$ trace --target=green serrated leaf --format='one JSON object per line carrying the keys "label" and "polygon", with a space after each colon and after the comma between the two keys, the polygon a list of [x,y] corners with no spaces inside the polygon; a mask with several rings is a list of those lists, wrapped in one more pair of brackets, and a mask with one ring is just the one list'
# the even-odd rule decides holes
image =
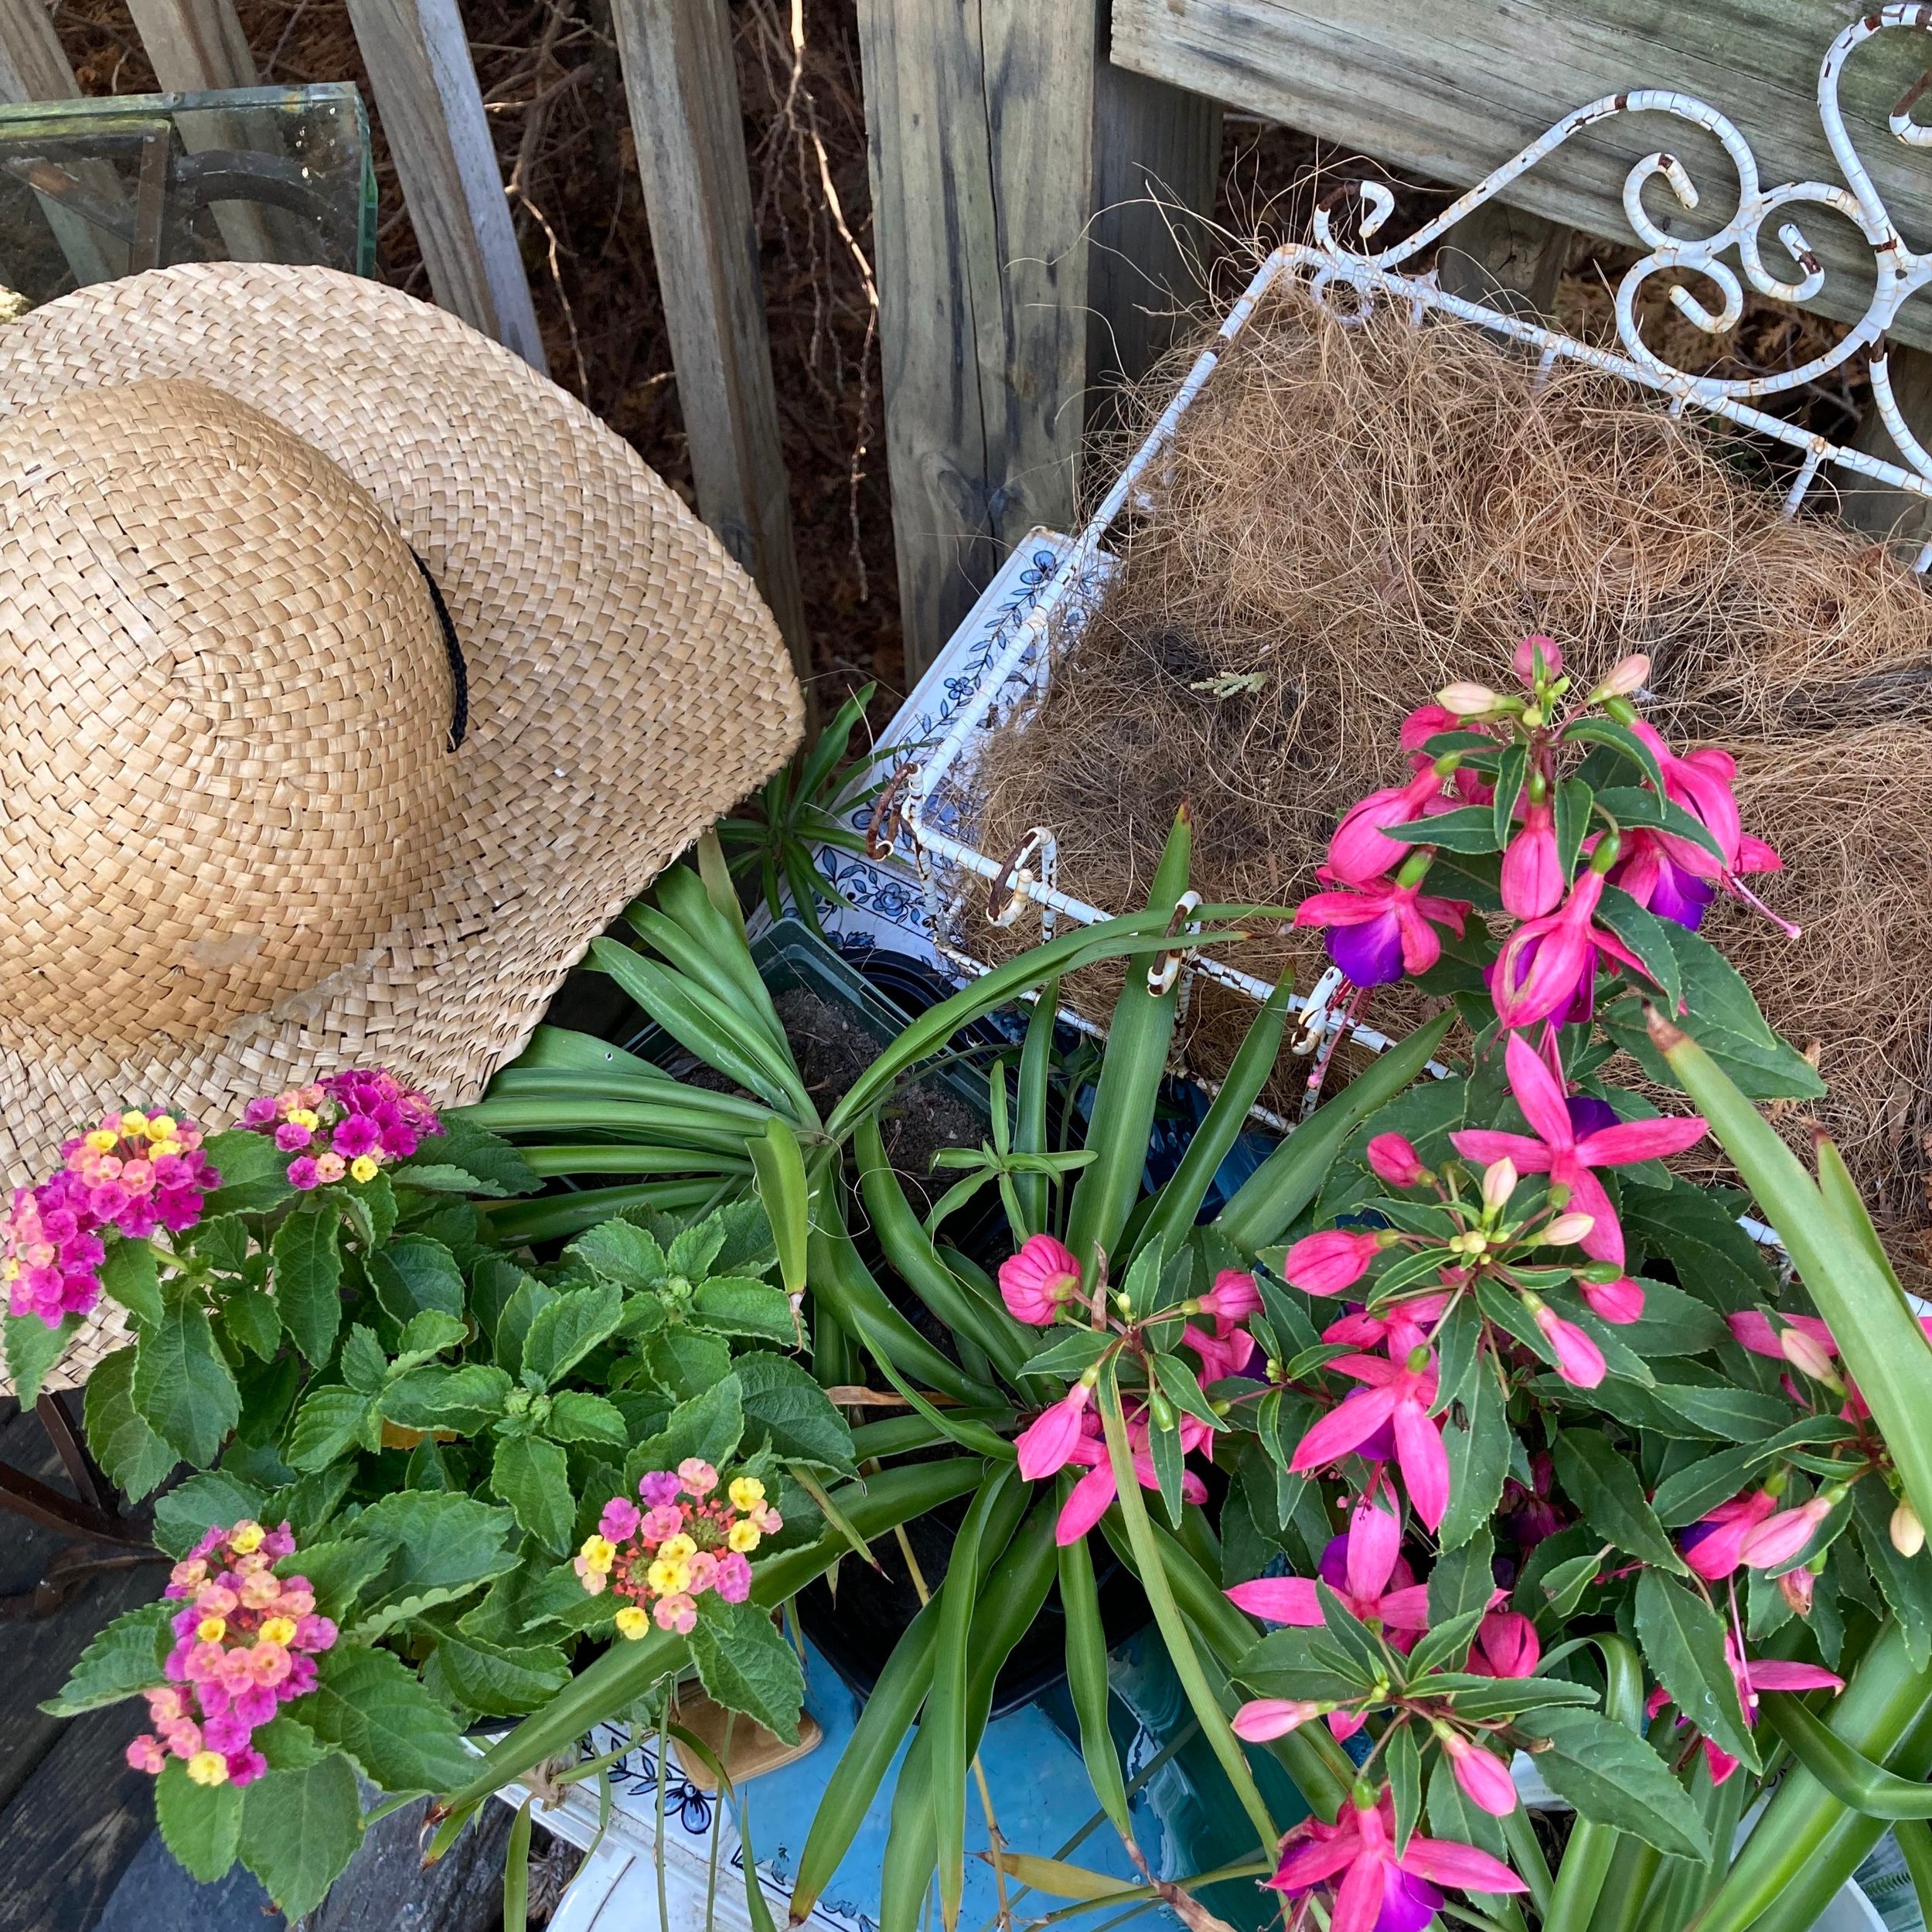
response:
{"label": "green serrated leaf", "polygon": [[751,1277],[714,1276],[697,1286],[689,1303],[688,1318],[700,1325],[720,1333],[785,1343],[796,1341],[799,1333],[789,1297],[782,1290]]}
{"label": "green serrated leaf", "polygon": [[670,1276],[666,1260],[660,1245],[649,1232],[626,1221],[615,1218],[591,1227],[571,1244],[566,1252],[580,1259],[596,1274],[631,1291],[655,1291],[663,1287]]}
{"label": "green serrated leaf", "polygon": [[564,1451],[554,1443],[531,1436],[503,1436],[497,1441],[492,1466],[491,1488],[496,1494],[509,1505],[520,1526],[554,1553],[561,1555],[571,1548],[576,1515]]}
{"label": "green serrated leaf", "polygon": [[1699,1596],[1653,1569],[1645,1569],[1638,1578],[1635,1610],[1637,1637],[1651,1670],[1688,1722],[1755,1773],[1760,1767],[1725,1650],[1725,1628],[1718,1613]]}
{"label": "green serrated leaf", "polygon": [[1570,1801],[1582,1817],[1639,1838],[1667,1855],[1705,1859],[1709,1855],[1709,1837],[1698,1810],[1654,1749],[1630,1729],[1595,1712],[1568,1708],[1538,1712],[1535,1728],[1549,1739],[1549,1748],[1536,1754],[1537,1767],[1552,1790]]}
{"label": "green serrated leaf", "polygon": [[345,1533],[379,1538],[391,1548],[389,1563],[372,1586],[355,1634],[370,1640],[437,1605],[457,1600],[515,1566],[519,1557],[515,1548],[506,1548],[516,1525],[509,1511],[455,1493],[407,1490],[384,1495],[363,1511]]}
{"label": "green serrated leaf", "polygon": [[161,1322],[141,1331],[130,1392],[134,1405],[153,1430],[189,1461],[203,1468],[210,1465],[240,1416],[240,1399],[233,1374],[217,1350],[206,1314],[193,1303],[180,1303],[166,1310]]}
{"label": "green serrated leaf", "polygon": [[276,1231],[271,1247],[275,1294],[284,1325],[306,1360],[318,1368],[327,1362],[340,1326],[342,1259],[338,1243],[340,1224],[332,1201],[291,1213]]}
{"label": "green serrated leaf", "polygon": [[32,1408],[39,1395],[44,1378],[82,1327],[83,1317],[71,1314],[51,1328],[35,1315],[17,1316],[9,1314],[4,1318],[4,1337],[9,1373],[15,1396],[22,1410]]}
{"label": "green serrated leaf", "polygon": [[203,1208],[209,1217],[266,1211],[291,1198],[295,1191],[285,1178],[291,1157],[276,1147],[271,1136],[250,1130],[234,1130],[210,1136],[203,1143],[203,1151],[220,1177],[221,1185],[207,1194]]}
{"label": "green serrated leaf", "polygon": [[377,1537],[348,1536],[310,1544],[281,1562],[278,1573],[307,1577],[323,1613],[340,1623],[346,1622],[365,1587],[383,1572],[390,1561],[393,1545]]}
{"label": "green serrated leaf", "polygon": [[181,1557],[212,1526],[230,1527],[238,1521],[257,1518],[265,1501],[263,1491],[224,1469],[193,1476],[158,1499],[155,1507],[154,1535],[157,1544],[172,1556]]}
{"label": "green serrated leaf", "polygon": [[450,1249],[444,1243],[425,1235],[410,1234],[396,1237],[385,1247],[366,1256],[363,1264],[371,1286],[385,1311],[400,1326],[424,1310],[434,1309],[459,1318],[464,1312],[465,1286],[462,1271]]}
{"label": "green serrated leaf", "polygon": [[354,1770],[341,1752],[330,1751],[305,1769],[272,1771],[247,1787],[244,1794],[239,1853],[241,1861],[258,1878],[285,1917],[292,1923],[318,1906],[361,1843],[363,1825]]}
{"label": "green serrated leaf", "polygon": [[1479,1355],[1463,1399],[1450,1403],[1442,1434],[1450,1469],[1450,1500],[1437,1531],[1440,1545],[1446,1552],[1461,1547],[1487,1522],[1498,1503],[1509,1465],[1511,1435],[1497,1375],[1485,1352]]}
{"label": "green serrated leaf", "polygon": [[736,1358],[732,1368],[739,1386],[745,1440],[755,1447],[762,1442],[782,1461],[800,1463],[848,1478],[857,1475],[850,1428],[843,1414],[826,1398],[823,1389],[796,1361],[768,1351],[755,1351]]}
{"label": "green serrated leaf", "polygon": [[615,1332],[622,1313],[622,1293],[615,1283],[601,1280],[593,1286],[576,1289],[547,1303],[534,1315],[522,1342],[521,1371],[549,1387]]}
{"label": "green serrated leaf", "polygon": [[699,1619],[689,1638],[692,1656],[707,1693],[721,1705],[752,1718],[788,1743],[796,1743],[804,1692],[803,1676],[796,1654],[775,1627],[769,1612],[750,1603],[726,1604],[712,1592],[699,1599]]}
{"label": "green serrated leaf", "polygon": [[163,1315],[163,1303],[156,1255],[147,1241],[122,1238],[109,1242],[100,1276],[104,1291],[142,1324],[158,1324]]}
{"label": "green serrated leaf", "polygon": [[387,1794],[447,1791],[462,1784],[473,1771],[475,1759],[464,1748],[453,1719],[422,1685],[410,1668],[389,1651],[342,1642],[318,1658],[316,1689],[291,1703],[291,1710],[319,1739],[347,1753],[369,1778]]}
{"label": "green serrated leaf", "polygon": [[65,1718],[121,1701],[164,1682],[163,1661],[172,1639],[169,1620],[173,1604],[159,1600],[127,1613],[104,1627],[81,1655],[60,1693],[39,1707],[52,1716]]}
{"label": "green serrated leaf", "polygon": [[236,1860],[239,1844],[244,1791],[229,1782],[211,1787],[198,1784],[188,1777],[184,1760],[170,1757],[156,1781],[155,1795],[155,1819],[165,1844],[176,1861],[201,1885],[212,1885],[224,1877]]}
{"label": "green serrated leaf", "polygon": [[1620,1549],[1678,1576],[1689,1573],[1644,1494],[1641,1478],[1629,1461],[1600,1430],[1564,1429],[1555,1437],[1554,1455],[1558,1477],[1592,1528]]}
{"label": "green serrated leaf", "polygon": [[387,1420],[401,1427],[424,1430],[446,1429],[465,1436],[476,1435],[503,1414],[513,1385],[507,1371],[489,1364],[469,1363],[454,1367],[433,1365],[411,1370],[383,1390],[380,1397],[380,1411]]}
{"label": "green serrated leaf", "polygon": [[332,1385],[312,1388],[305,1397],[294,1420],[284,1450],[285,1457],[291,1467],[305,1471],[319,1470],[359,1445],[366,1447],[378,1412],[373,1399],[346,1387]]}
{"label": "green serrated leaf", "polygon": [[158,1487],[176,1467],[180,1460],[174,1449],[155,1433],[133,1405],[131,1389],[136,1351],[131,1347],[116,1351],[93,1369],[83,1395],[83,1425],[90,1450],[114,1486],[131,1501],[138,1501]]}
{"label": "green serrated leaf", "polygon": [[438,1641],[436,1661],[447,1684],[465,1708],[485,1716],[521,1716],[547,1702],[571,1682],[570,1664],[561,1650],[552,1645],[499,1646],[464,1635],[446,1634]]}

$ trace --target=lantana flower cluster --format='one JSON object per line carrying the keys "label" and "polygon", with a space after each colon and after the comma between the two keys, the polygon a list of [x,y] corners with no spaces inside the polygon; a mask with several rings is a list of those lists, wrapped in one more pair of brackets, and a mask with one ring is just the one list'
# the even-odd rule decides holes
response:
{"label": "lantana flower cluster", "polygon": [[247,1784],[268,1768],[251,1738],[282,1704],[315,1688],[317,1655],[332,1647],[338,1634],[334,1621],[315,1613],[314,1590],[304,1576],[278,1577],[273,1565],[294,1552],[295,1540],[287,1521],[272,1531],[246,1519],[229,1528],[212,1527],[172,1572],[164,1596],[184,1604],[171,1621],[176,1641],[165,1662],[167,1684],[145,1692],[155,1729],[135,1737],[125,1753],[130,1767],[158,1776],[169,1756],[184,1760],[187,1776],[202,1785]]}
{"label": "lantana flower cluster", "polygon": [[[1229,1269],[1218,1273],[1208,1293],[1138,1318],[1130,1318],[1123,1295],[1091,1312],[1077,1256],[1058,1239],[1044,1233],[1032,1235],[1000,1266],[999,1284],[1006,1308],[1017,1320],[1038,1327],[1088,1316],[1116,1338],[1108,1353],[1145,1358],[1144,1330],[1178,1315],[1184,1320],[1182,1341],[1199,1361],[1197,1378],[1202,1389],[1247,1369],[1257,1348],[1244,1324],[1263,1304],[1252,1276]],[[1056,1541],[1064,1547],[1081,1539],[1097,1524],[1117,1497],[1117,1485],[1100,1418],[1091,1405],[1102,1368],[1097,1362],[1015,1438],[1019,1472],[1027,1481],[1044,1480],[1072,1463],[1086,1471],[1074,1485],[1057,1521]],[[1150,1443],[1153,1427],[1177,1428],[1184,1456],[1207,1446],[1213,1431],[1198,1415],[1175,1413],[1164,1392],[1152,1385],[1136,1399],[1123,1389],[1123,1416],[1134,1468],[1142,1488],[1159,1488]],[[1199,1504],[1208,1498],[1203,1478],[1190,1469],[1181,1478],[1184,1500]]]}
{"label": "lantana flower cluster", "polygon": [[659,1628],[685,1635],[696,1625],[697,1597],[711,1590],[728,1604],[745,1601],[751,1586],[750,1555],[763,1538],[782,1528],[782,1516],[766,1499],[765,1484],[756,1477],[740,1474],[720,1490],[721,1473],[708,1462],[694,1457],[684,1459],[674,1470],[649,1471],[639,1482],[639,1501],[618,1495],[604,1506],[597,1532],[584,1541],[573,1565],[586,1590],[595,1596],[608,1589],[625,1602],[615,1617],[618,1632],[626,1639],[642,1638],[654,1621]]}
{"label": "lantana flower cluster", "polygon": [[15,1189],[9,1211],[0,1218],[0,1277],[8,1286],[11,1314],[37,1316],[51,1328],[70,1314],[90,1314],[101,1298],[107,1235],[145,1239],[160,1228],[177,1234],[193,1227],[202,1215],[206,1193],[220,1184],[219,1175],[202,1151],[202,1129],[162,1110],[131,1109],[104,1115],[94,1128],[63,1143],[61,1168],[39,1186]]}
{"label": "lantana flower cluster", "polygon": [[414,1156],[422,1137],[441,1132],[440,1118],[424,1092],[404,1085],[387,1069],[349,1069],[321,1081],[251,1100],[245,1106],[240,1124],[244,1128],[272,1136],[278,1149],[291,1156],[286,1177],[294,1187],[305,1191],[343,1181],[367,1183],[384,1165]]}

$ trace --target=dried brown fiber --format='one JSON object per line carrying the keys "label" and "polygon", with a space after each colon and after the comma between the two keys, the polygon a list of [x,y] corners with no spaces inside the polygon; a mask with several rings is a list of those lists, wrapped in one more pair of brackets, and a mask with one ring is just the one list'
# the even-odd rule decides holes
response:
{"label": "dried brown fiber", "polygon": [[[1716,739],[1739,753],[1746,824],[1785,853],[1788,871],[1766,882],[1767,898],[1808,931],[1794,944],[1757,917],[1727,908],[1712,924],[1777,1025],[1802,1047],[1818,1040],[1831,1095],[1816,1109],[1894,1226],[1924,1217],[1919,1139],[1932,1050],[1932,785],[1923,721],[1932,704],[1932,602],[1903,560],[1817,514],[1785,520],[1762,455],[1719,424],[1684,421],[1620,380],[1567,366],[1546,377],[1475,330],[1388,314],[1348,328],[1294,291],[1256,319],[1183,420],[1150,503],[1116,540],[1123,567],[1038,705],[990,740],[978,767],[983,849],[1002,854],[1036,823],[1057,833],[1061,886],[1109,910],[1141,902],[1175,806],[1187,798],[1196,813],[1196,884],[1211,900],[1292,903],[1305,892],[1337,814],[1353,798],[1401,774],[1395,731],[1404,713],[1452,677],[1504,683],[1511,650],[1528,632],[1549,633],[1585,679],[1633,649],[1653,657],[1655,721],[1679,744]],[[1308,935],[1266,932],[1228,956],[1256,973],[1311,983],[1325,963]],[[1210,1075],[1222,1070],[1249,1014],[1237,1000],[1202,1000],[1189,1051]],[[1142,396],[1141,428],[1176,377],[1172,363]],[[1121,455],[1110,448],[1092,467],[1110,475]]]}

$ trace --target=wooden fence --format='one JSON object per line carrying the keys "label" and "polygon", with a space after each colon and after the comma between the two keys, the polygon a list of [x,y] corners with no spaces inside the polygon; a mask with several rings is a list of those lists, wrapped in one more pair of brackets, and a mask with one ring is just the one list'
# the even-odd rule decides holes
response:
{"label": "wooden fence", "polygon": [[[1859,9],[1847,0],[857,0],[868,132],[888,449],[909,677],[929,663],[1007,550],[1032,525],[1072,520],[1089,401],[1116,376],[1137,374],[1164,344],[1163,313],[1191,285],[1181,223],[1211,210],[1225,102],[1458,186],[1475,182],[1569,107],[1632,85],[1682,88],[1731,112],[1769,168],[1835,180],[1814,101],[1821,53]],[[762,585],[802,666],[808,663],[725,0],[611,0],[700,512]],[[543,353],[455,0],[349,0],[350,14],[437,301],[543,367]],[[1460,229],[1443,276],[1546,308],[1573,229],[1624,234],[1618,186],[1646,131],[1613,131],[1569,146]],[[161,84],[179,90],[250,85],[255,74],[231,0],[129,0]],[[1925,163],[1884,133],[1884,114],[1925,62],[1910,47],[1888,49],[1860,67],[1847,102],[1852,119],[1878,124],[1868,155],[1883,193],[1902,212],[1921,204]],[[77,90],[41,0],[0,0],[0,99],[65,97]],[[1932,402],[1932,355],[1894,357],[1907,410]],[[1821,233],[1817,244],[1843,287],[1853,250]],[[1902,318],[1902,340],[1932,346],[1932,310]]]}

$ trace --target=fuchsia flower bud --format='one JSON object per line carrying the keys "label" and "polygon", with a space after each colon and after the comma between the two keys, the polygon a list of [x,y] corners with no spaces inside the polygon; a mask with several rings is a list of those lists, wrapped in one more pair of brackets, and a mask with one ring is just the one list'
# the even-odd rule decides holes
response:
{"label": "fuchsia flower bud", "polygon": [[1600,702],[1607,698],[1634,696],[1644,688],[1651,675],[1651,659],[1643,653],[1632,653],[1619,659],[1590,694],[1592,702]]}
{"label": "fuchsia flower bud", "polygon": [[1230,1269],[1220,1270],[1209,1293],[1198,1298],[1200,1309],[1222,1320],[1239,1323],[1260,1310],[1262,1306],[1262,1298],[1252,1273]]}
{"label": "fuchsia flower bud", "polygon": [[1512,838],[1504,854],[1501,871],[1501,894],[1504,910],[1518,918],[1540,918],[1553,911],[1562,899],[1568,882],[1562,868],[1551,805],[1546,801],[1525,804],[1524,828]]}
{"label": "fuchsia flower bud", "polygon": [[1746,1566],[1756,1569],[1774,1569],[1801,1555],[1839,1499],[1829,1490],[1818,1493],[1800,1507],[1767,1517],[1743,1537],[1740,1547],[1740,1556]]}
{"label": "fuchsia flower bud", "polygon": [[1051,1235],[1035,1234],[1000,1266],[998,1279],[1002,1297],[1010,1313],[1017,1319],[1032,1325],[1048,1326],[1055,1320],[1061,1302],[1078,1292],[1082,1279],[1078,1262],[1071,1250]]}
{"label": "fuchsia flower bud", "polygon": [[1328,854],[1327,868],[1337,881],[1364,886],[1402,864],[1416,851],[1413,845],[1387,837],[1386,830],[1409,824],[1423,816],[1429,802],[1441,796],[1442,780],[1432,764],[1424,767],[1406,785],[1378,790],[1361,799],[1344,815],[1331,840]]}
{"label": "fuchsia flower bud", "polygon": [[1784,1328],[1778,1336],[1779,1346],[1785,1360],[1803,1374],[1835,1391],[1842,1392],[1845,1385],[1832,1365],[1830,1351],[1818,1340],[1794,1326]]}
{"label": "fuchsia flower bud", "polygon": [[1436,693],[1436,703],[1457,719],[1483,716],[1498,709],[1501,702],[1497,693],[1487,687],[1472,682],[1458,681],[1444,687]]}
{"label": "fuchsia flower bud", "polygon": [[1413,1145],[1405,1136],[1392,1132],[1377,1135],[1368,1140],[1365,1157],[1372,1172],[1387,1185],[1404,1189],[1415,1185],[1426,1177],[1428,1171]]}
{"label": "fuchsia flower bud", "polygon": [[1540,1239],[1545,1244],[1558,1246],[1575,1245],[1590,1234],[1595,1225],[1594,1217],[1588,1214],[1569,1211],[1555,1217],[1543,1229]]}
{"label": "fuchsia flower bud", "polygon": [[1508,1766],[1491,1753],[1471,1743],[1468,1738],[1444,1725],[1437,1732],[1456,1783],[1473,1804],[1495,1817],[1508,1816],[1516,1808],[1517,1794]]}
{"label": "fuchsia flower bud", "polygon": [[1249,1743],[1264,1743],[1293,1732],[1302,1724],[1325,1714],[1330,1707],[1320,1702],[1276,1699],[1259,1699],[1242,1703],[1231,1720],[1231,1726],[1237,1736]]}
{"label": "fuchsia flower bud", "polygon": [[1563,661],[1560,649],[1553,639],[1539,633],[1524,637],[1512,655],[1512,672],[1527,690],[1533,690],[1537,680],[1538,660],[1540,657],[1542,676],[1550,681],[1562,676]]}
{"label": "fuchsia flower bud", "polygon": [[1716,1581],[1732,1575],[1739,1565],[1743,1540],[1777,1510],[1777,1498],[1761,1490],[1733,1498],[1681,1533],[1680,1542],[1687,1566],[1696,1574],[1708,1581]]}
{"label": "fuchsia flower bud", "polygon": [[1293,1286],[1310,1294],[1335,1294],[1352,1286],[1367,1272],[1382,1245],[1381,1234],[1337,1228],[1305,1236],[1288,1251],[1283,1266],[1283,1277]]}
{"label": "fuchsia flower bud", "polygon": [[1037,1481],[1056,1473],[1070,1461],[1083,1436],[1083,1416],[1091,1397],[1091,1390],[1084,1382],[1076,1383],[1066,1395],[1046,1409],[1015,1440],[1020,1475],[1028,1481]]}
{"label": "fuchsia flower bud", "polygon": [[1623,1275],[1610,1282],[1595,1282],[1584,1276],[1578,1283],[1583,1301],[1599,1318],[1613,1324],[1624,1325],[1636,1322],[1642,1317],[1645,1301],[1644,1290],[1628,1275]]}
{"label": "fuchsia flower bud", "polygon": [[1532,1308],[1532,1318],[1554,1354],[1558,1375],[1573,1385],[1587,1389],[1596,1387],[1605,1378],[1607,1366],[1596,1344],[1582,1328],[1559,1316],[1538,1300]]}
{"label": "fuchsia flower bud", "polygon": [[1516,1187],[1519,1177],[1518,1170],[1511,1160],[1505,1156],[1488,1164],[1481,1176],[1481,1196],[1485,1208],[1499,1213],[1508,1204]]}
{"label": "fuchsia flower bud", "polygon": [[1470,1650],[1467,1666],[1472,1673],[1508,1678],[1527,1678],[1535,1675],[1540,1657],[1540,1643],[1534,1624],[1525,1614],[1508,1610],[1491,1610],[1483,1617]]}

